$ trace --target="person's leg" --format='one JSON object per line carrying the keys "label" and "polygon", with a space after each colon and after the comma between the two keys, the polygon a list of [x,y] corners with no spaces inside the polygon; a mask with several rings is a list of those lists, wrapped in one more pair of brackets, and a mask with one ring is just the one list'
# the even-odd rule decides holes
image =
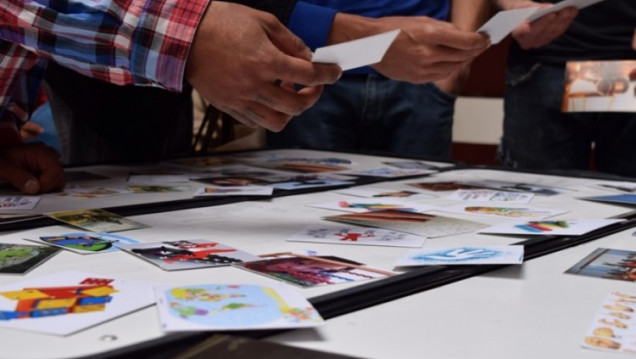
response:
{"label": "person's leg", "polygon": [[508,68],[506,83],[504,128],[499,150],[500,159],[503,164],[514,168],[552,170],[588,170],[593,134],[594,114],[561,113],[561,104],[564,88],[564,66],[516,65]]}
{"label": "person's leg", "polygon": [[364,105],[364,97],[367,75],[345,75],[336,83],[325,87],[321,96],[317,103],[300,115],[292,119],[280,133],[267,132],[267,148],[292,148],[296,147],[329,150],[356,150],[359,146],[358,138],[363,135],[356,126],[356,122]]}
{"label": "person's leg", "polygon": [[597,124],[597,134],[595,142],[595,163],[598,171],[610,173],[625,176],[636,177],[636,114],[628,113],[609,113],[600,114]]}
{"label": "person's leg", "polygon": [[452,143],[452,130],[454,107],[456,96],[444,93],[433,84],[419,85],[391,80],[380,76],[371,76],[367,94],[367,99],[363,120],[365,137],[363,147],[373,151],[396,155],[409,156],[431,159],[450,160]]}

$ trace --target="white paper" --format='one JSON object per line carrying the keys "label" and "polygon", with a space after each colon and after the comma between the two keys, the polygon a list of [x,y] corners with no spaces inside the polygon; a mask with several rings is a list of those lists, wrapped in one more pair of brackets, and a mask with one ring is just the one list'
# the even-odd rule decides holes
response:
{"label": "white paper", "polygon": [[500,11],[477,30],[477,32],[489,34],[490,40],[493,45],[498,43],[511,33],[515,27],[516,27],[534,13],[538,11],[539,8],[535,7],[528,7],[519,9]]}
{"label": "white paper", "polygon": [[406,247],[418,248],[422,246],[427,238],[421,236],[400,232],[377,228],[328,225],[316,225],[307,227],[287,240],[289,241],[337,244],[364,245],[383,246]]}
{"label": "white paper", "polygon": [[377,63],[381,61],[389,47],[398,35],[400,30],[395,30],[376,35],[350,41],[316,49],[311,62],[318,63],[329,63],[339,65],[343,71]]}
{"label": "white paper", "polygon": [[541,9],[530,16],[527,20],[531,22],[536,20],[550,13],[558,11],[567,7],[576,7],[580,9],[593,5],[600,2],[605,0],[565,0],[548,7]]}
{"label": "white paper", "polygon": [[524,246],[520,245],[502,245],[500,246],[469,246],[438,248],[427,248],[410,250],[396,263],[395,267],[433,265],[456,265],[479,264],[522,264],[524,253]]}
{"label": "white paper", "polygon": [[623,221],[623,219],[580,219],[578,220],[551,220],[529,221],[516,221],[504,223],[486,228],[481,230],[477,233],[509,234],[530,235],[581,235],[606,226]]}

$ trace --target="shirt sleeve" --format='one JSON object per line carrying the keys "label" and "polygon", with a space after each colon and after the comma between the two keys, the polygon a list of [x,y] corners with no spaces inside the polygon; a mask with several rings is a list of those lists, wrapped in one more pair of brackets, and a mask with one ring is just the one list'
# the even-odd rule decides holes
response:
{"label": "shirt sleeve", "polygon": [[324,7],[299,1],[293,11],[288,25],[289,29],[302,39],[306,45],[310,47],[312,51],[325,45],[336,14],[337,10]]}

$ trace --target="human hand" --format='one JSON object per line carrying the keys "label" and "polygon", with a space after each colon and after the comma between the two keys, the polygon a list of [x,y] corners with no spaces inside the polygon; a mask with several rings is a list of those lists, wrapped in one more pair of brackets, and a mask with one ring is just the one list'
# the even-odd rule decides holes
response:
{"label": "human hand", "polygon": [[[514,29],[511,35],[518,43],[522,49],[529,49],[541,47],[551,42],[564,33],[576,17],[579,11],[576,7],[566,7],[556,12],[550,13],[532,22],[525,21]],[[526,0],[493,0],[501,9],[506,10],[529,7],[548,7],[552,5]]]}
{"label": "human hand", "polygon": [[22,139],[23,140],[27,140],[34,139],[41,135],[41,134],[45,132],[43,127],[33,122],[26,122],[20,129],[20,135]]}
{"label": "human hand", "polygon": [[0,149],[0,181],[7,181],[25,194],[31,195],[39,193],[49,192],[63,189],[65,184],[64,176],[59,156],[53,148],[47,146],[40,142],[35,143],[21,144],[11,147]]}
{"label": "human hand", "polygon": [[[630,81],[636,81],[636,68],[635,68],[630,72],[629,77]],[[636,86],[634,89],[634,93],[636,96]]]}
{"label": "human hand", "polygon": [[489,41],[486,36],[472,32],[461,31],[452,24],[423,16],[413,16],[409,17],[395,16],[373,19],[350,14],[338,13],[334,21],[329,38],[329,45],[397,29],[402,30],[388,50],[381,62],[371,66],[382,74],[392,79],[414,83],[424,83],[441,79],[458,70],[489,47]]}
{"label": "human hand", "polygon": [[447,77],[437,81],[435,81],[435,85],[442,91],[445,93],[456,96],[460,93],[462,89],[468,80],[470,75],[470,63],[467,63],[464,67],[452,73]]}
{"label": "human hand", "polygon": [[[186,67],[186,78],[213,106],[251,127],[261,126],[272,131],[281,131],[292,117],[301,113],[317,101],[322,91],[322,85],[335,82],[342,73],[337,65],[311,63],[311,51],[272,15],[245,6],[217,1],[213,1],[208,8],[195,35]],[[306,86],[296,91],[295,84]]]}

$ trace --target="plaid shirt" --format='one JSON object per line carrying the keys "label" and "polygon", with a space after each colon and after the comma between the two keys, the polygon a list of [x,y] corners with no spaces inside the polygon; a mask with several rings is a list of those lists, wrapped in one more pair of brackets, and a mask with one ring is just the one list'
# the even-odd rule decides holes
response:
{"label": "plaid shirt", "polygon": [[47,61],[54,61],[84,75],[120,85],[130,84],[159,87],[174,91],[180,91],[183,84],[185,63],[196,28],[210,0],[3,0],[0,9],[0,148],[20,142],[18,125],[28,119],[37,95]]}

